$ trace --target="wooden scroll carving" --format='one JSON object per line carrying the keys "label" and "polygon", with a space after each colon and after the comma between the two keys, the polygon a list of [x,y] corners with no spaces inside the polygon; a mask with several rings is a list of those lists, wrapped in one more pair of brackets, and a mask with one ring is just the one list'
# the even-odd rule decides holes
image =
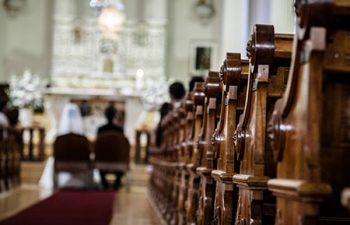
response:
{"label": "wooden scroll carving", "polygon": [[17,128],[7,127],[0,126],[0,192],[9,190],[16,187],[20,184],[20,162],[22,139],[22,130]]}
{"label": "wooden scroll carving", "polygon": [[233,210],[235,212],[237,200],[233,198],[234,194],[232,177],[235,171],[235,166],[237,172],[237,167],[234,155],[233,143],[231,138],[235,129],[236,124],[238,97],[243,89],[241,86],[245,82],[241,82],[241,58],[239,53],[227,53],[224,63],[221,69],[220,77],[224,85],[222,92],[222,100],[220,120],[214,133],[212,142],[217,161],[216,170],[212,170],[212,176],[216,182],[216,187],[214,207],[214,219],[212,224],[218,224],[222,225],[227,224],[232,224],[234,220],[234,215]]}
{"label": "wooden scroll carving", "polygon": [[167,114],[167,123],[168,127],[167,128],[168,132],[167,133],[168,138],[167,156],[166,160],[163,162],[167,172],[166,177],[168,185],[169,191],[167,194],[167,200],[165,216],[166,221],[169,223],[174,219],[177,214],[176,203],[178,187],[177,188],[178,183],[177,182],[176,163],[178,155],[177,149],[177,145],[179,138],[179,119],[178,115],[176,111],[172,111]]}
{"label": "wooden scroll carving", "polygon": [[206,87],[205,91],[206,97],[206,110],[203,122],[204,123],[201,135],[201,139],[199,141],[201,159],[201,166],[196,169],[197,173],[200,177],[199,198],[199,204],[197,212],[197,225],[205,225],[210,224],[213,218],[213,209],[215,190],[215,182],[211,176],[211,172],[214,168],[216,161],[213,148],[211,144],[211,138],[215,129],[216,123],[218,120],[220,113],[220,109],[222,88],[222,84],[220,81],[219,73],[210,71],[207,78],[206,83]]}
{"label": "wooden scroll carving", "polygon": [[202,128],[203,122],[205,103],[205,85],[202,81],[195,84],[192,99],[193,97],[194,116],[194,121],[191,138],[188,143],[187,146],[188,153],[190,158],[189,163],[186,164],[186,168],[189,175],[188,184],[187,198],[185,203],[186,215],[186,224],[195,224],[197,219],[196,212],[198,207],[198,203],[199,193],[198,194],[199,186],[199,178],[196,172],[196,168],[200,165],[198,144],[200,132]]}
{"label": "wooden scroll carving", "polygon": [[234,183],[239,187],[239,193],[238,204],[236,214],[236,224],[242,225],[255,224],[273,224],[274,218],[274,199],[272,195],[267,192],[267,182],[270,177],[275,177],[276,166],[273,162],[271,149],[266,141],[266,123],[273,109],[273,105],[278,97],[281,97],[284,89],[291,57],[292,36],[288,35],[275,35],[273,26],[265,25],[255,25],[252,38],[248,43],[247,51],[250,62],[250,69],[245,106],[234,135],[235,148],[240,165],[240,169],[239,174],[234,174],[233,179]]}
{"label": "wooden scroll carving", "polygon": [[313,1],[296,1],[296,12],[298,20],[297,29],[297,36],[294,42],[293,59],[287,88],[283,97],[276,103],[272,118],[269,124],[269,134],[273,148],[274,157],[278,162],[277,179],[273,179],[268,182],[269,189],[277,196],[277,208],[275,225],[338,224],[350,224],[350,212],[340,205],[341,190],[350,186],[349,172],[350,168],[350,131],[350,113],[350,63],[349,59],[350,51],[350,1],[333,1],[315,0]]}
{"label": "wooden scroll carving", "polygon": [[181,225],[185,224],[186,220],[185,216],[186,214],[185,209],[185,205],[184,203],[187,196],[187,191],[188,181],[189,175],[186,169],[186,164],[189,163],[190,158],[188,152],[188,148],[191,143],[192,134],[193,126],[193,109],[192,94],[188,93],[185,99],[182,103],[182,106],[177,110],[181,120],[180,141],[181,146],[180,147],[181,150],[180,153],[178,165],[179,181],[178,188],[179,186],[179,192],[177,204],[178,211],[177,220],[177,225]]}

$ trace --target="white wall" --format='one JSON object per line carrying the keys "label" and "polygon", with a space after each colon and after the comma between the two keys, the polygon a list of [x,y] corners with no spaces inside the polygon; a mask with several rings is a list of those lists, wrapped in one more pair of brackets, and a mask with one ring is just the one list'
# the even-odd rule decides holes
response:
{"label": "white wall", "polygon": [[[264,5],[261,0],[214,0],[216,11],[214,18],[206,25],[202,25],[194,13],[194,5],[197,0],[124,0],[126,13],[129,19],[138,19],[142,17],[148,19],[161,19],[168,20],[167,71],[168,78],[181,80],[187,83],[190,78],[189,72],[190,50],[191,41],[202,40],[213,40],[216,44],[216,58],[211,69],[218,69],[227,51],[241,52],[245,58],[245,46],[253,23],[268,21],[275,25],[275,32],[291,33],[294,28],[293,0],[266,0]],[[0,11],[0,81],[6,81],[12,73],[21,73],[26,66],[43,76],[49,74],[51,43],[51,17],[53,0],[28,0],[25,9],[15,18],[8,17],[1,6]],[[140,16],[140,8],[146,6]]]}
{"label": "white wall", "polygon": [[168,1],[174,1],[172,0],[123,0],[127,20],[132,21],[138,21],[142,20],[153,21],[155,20],[159,22],[161,21],[165,22],[166,21],[168,17],[168,13],[167,8]]}
{"label": "white wall", "polygon": [[185,81],[186,87],[190,77],[189,71],[190,49],[191,41],[206,40],[214,41],[217,45],[216,52],[217,50],[217,56],[212,67],[214,69],[218,69],[219,62],[221,62],[219,54],[220,33],[221,29],[221,0],[214,0],[216,11],[215,15],[207,25],[202,25],[194,13],[194,8],[195,0],[168,0],[168,6],[169,16],[168,31],[167,74],[169,79]]}
{"label": "white wall", "polygon": [[251,33],[253,28],[255,24],[271,24],[270,20],[272,7],[271,4],[271,0],[262,0],[264,1],[258,0],[250,0],[249,3],[249,33]]}
{"label": "white wall", "polygon": [[240,52],[242,58],[246,58],[246,45],[255,24],[270,24],[274,25],[276,33],[293,33],[294,27],[294,15],[293,0],[233,0],[222,0],[223,2],[222,6],[223,10],[221,17],[222,17],[221,44],[221,59],[225,54],[227,52]]}
{"label": "white wall", "polygon": [[226,54],[226,52],[230,52],[241,53],[241,58],[246,58],[246,44],[249,36],[247,35],[250,33],[249,28],[249,2],[245,0],[237,0],[233,1],[229,0],[223,0],[222,11],[221,38],[221,52],[219,56],[221,62],[223,61]]}
{"label": "white wall", "polygon": [[277,33],[293,33],[294,31],[294,13],[293,0],[282,0],[284,1],[278,0],[271,0],[271,8],[270,13],[271,11],[270,18],[270,23],[274,25],[276,34]]}
{"label": "white wall", "polygon": [[0,39],[5,45],[2,49],[0,56],[0,60],[1,64],[0,68],[1,78],[3,81],[8,80],[9,76],[22,73],[25,68],[28,68],[44,77],[48,75],[50,58],[50,52],[51,48],[50,41],[50,34],[51,8],[52,0],[28,0],[23,10],[15,17],[9,17],[2,8],[0,11],[0,28],[1,30]]}
{"label": "white wall", "polygon": [[6,43],[6,37],[5,33],[6,29],[6,21],[5,12],[4,12],[2,7],[0,7],[0,83],[6,81],[6,77],[4,73],[4,55]]}

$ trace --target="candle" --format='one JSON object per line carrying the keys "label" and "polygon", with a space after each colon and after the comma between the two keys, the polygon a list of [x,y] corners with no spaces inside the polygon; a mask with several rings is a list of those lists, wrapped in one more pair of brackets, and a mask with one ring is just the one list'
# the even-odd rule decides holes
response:
{"label": "candle", "polygon": [[135,86],[137,90],[139,90],[143,88],[143,83],[144,71],[142,69],[138,69],[136,73],[136,79]]}

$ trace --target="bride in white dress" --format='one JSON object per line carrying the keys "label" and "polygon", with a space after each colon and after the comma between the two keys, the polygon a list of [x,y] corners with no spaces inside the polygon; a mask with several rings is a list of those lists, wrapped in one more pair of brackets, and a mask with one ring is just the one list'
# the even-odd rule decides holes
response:
{"label": "bride in white dress", "polygon": [[[76,104],[70,102],[65,104],[62,111],[57,134],[58,136],[70,133],[81,134],[79,135],[84,135],[83,120],[79,108]],[[51,155],[47,162],[42,176],[39,182],[40,187],[47,189],[53,189],[53,175],[54,159]],[[73,176],[70,174],[64,173],[59,174],[58,185],[59,186],[81,187],[85,185],[82,178],[81,180],[78,176]]]}
{"label": "bride in white dress", "polygon": [[58,135],[62,135],[70,133],[74,133],[82,135],[84,135],[83,122],[83,121],[78,105],[77,105],[73,103],[69,102],[64,107],[62,111],[60,122],[59,124]]}

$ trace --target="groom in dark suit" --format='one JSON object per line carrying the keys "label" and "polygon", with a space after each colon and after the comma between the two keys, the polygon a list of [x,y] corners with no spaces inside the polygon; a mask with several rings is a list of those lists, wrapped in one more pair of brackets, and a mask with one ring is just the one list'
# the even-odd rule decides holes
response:
{"label": "groom in dark suit", "polygon": [[[124,134],[124,132],[123,128],[118,122],[118,114],[117,109],[113,106],[112,102],[105,110],[105,116],[107,120],[106,124],[98,128],[97,135],[99,135],[108,132],[114,132],[122,134]],[[114,189],[118,189],[121,185],[121,181],[122,177],[125,174],[122,172],[115,172],[115,177],[116,177],[114,185]],[[108,189],[108,183],[106,177],[107,172],[106,171],[102,171],[100,170],[101,183],[102,183],[104,189]]]}

